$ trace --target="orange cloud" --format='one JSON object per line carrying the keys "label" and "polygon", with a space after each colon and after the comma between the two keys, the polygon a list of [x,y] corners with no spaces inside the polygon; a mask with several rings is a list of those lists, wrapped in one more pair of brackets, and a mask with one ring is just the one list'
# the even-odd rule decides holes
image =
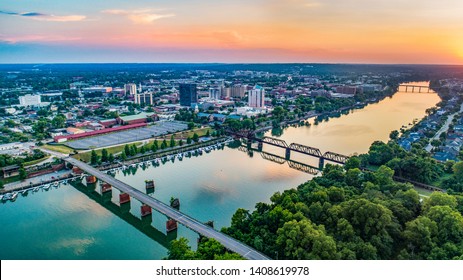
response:
{"label": "orange cloud", "polygon": [[127,10],[113,9],[111,10],[106,10],[102,11],[102,13],[114,15],[122,15],[126,17],[133,22],[139,24],[148,24],[160,19],[165,18],[173,17],[176,15],[171,13],[167,14],[154,13],[152,9],[134,10]]}

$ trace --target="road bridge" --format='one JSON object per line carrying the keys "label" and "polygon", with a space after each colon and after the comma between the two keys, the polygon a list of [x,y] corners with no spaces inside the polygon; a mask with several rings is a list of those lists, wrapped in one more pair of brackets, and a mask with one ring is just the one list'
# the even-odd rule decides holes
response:
{"label": "road bridge", "polygon": [[71,157],[67,157],[62,159],[76,167],[77,167],[88,174],[94,176],[100,180],[105,182],[116,188],[129,196],[138,200],[142,203],[161,213],[203,236],[215,239],[225,247],[231,251],[235,252],[247,259],[254,260],[269,260],[269,258],[253,248],[240,242],[235,239],[220,232],[198,221],[193,218],[146,194],[115,178],[92,167],[85,163]]}

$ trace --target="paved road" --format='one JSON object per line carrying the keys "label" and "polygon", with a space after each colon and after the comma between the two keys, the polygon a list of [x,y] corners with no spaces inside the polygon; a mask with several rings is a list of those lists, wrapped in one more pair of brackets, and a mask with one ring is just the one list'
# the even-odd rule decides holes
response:
{"label": "paved road", "polygon": [[228,249],[239,254],[247,259],[254,260],[269,260],[269,258],[261,253],[250,247],[208,226],[181,212],[174,209],[168,205],[114,178],[92,167],[87,164],[70,157],[64,158],[64,159],[64,160],[78,167],[87,173],[95,176],[99,179],[128,194],[132,197],[149,206],[155,210],[173,219],[194,231],[204,236],[215,239]]}
{"label": "paved road", "polygon": [[463,104],[462,102],[459,112],[454,113],[448,116],[448,117],[444,125],[439,130],[429,141],[429,143],[425,148],[426,151],[429,152],[431,151],[433,147],[430,143],[434,140],[439,138],[439,137],[443,132],[447,132],[449,128],[449,126],[453,119],[456,114],[463,112]]}

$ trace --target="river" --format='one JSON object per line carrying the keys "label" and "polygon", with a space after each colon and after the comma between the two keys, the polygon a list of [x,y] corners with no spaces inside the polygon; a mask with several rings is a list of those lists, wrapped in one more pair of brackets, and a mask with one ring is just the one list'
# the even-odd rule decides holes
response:
{"label": "river", "polygon": [[[165,217],[153,211],[152,221],[139,222],[140,203],[133,200],[124,214],[110,204],[100,203],[92,199],[84,192],[69,185],[62,185],[58,188],[30,192],[24,197],[20,195],[15,202],[1,203],[0,208],[2,227],[0,234],[0,259],[162,259],[167,253],[166,244],[173,238],[183,236],[188,238],[194,249],[198,235],[180,225],[177,234],[165,235]],[[287,163],[279,164],[266,160],[257,152],[251,157],[245,152],[226,147],[200,156],[167,162],[158,167],[139,168],[129,173],[118,172],[115,177],[145,192],[144,180],[155,179],[156,189],[152,195],[166,203],[173,197],[179,197],[181,204],[180,210],[201,221],[213,220],[216,228],[228,226],[233,214],[238,208],[253,209],[257,202],[268,202],[272,193],[294,187],[309,180],[313,175],[292,169]],[[348,155],[366,152],[373,141],[378,140],[387,141],[390,132],[425,116],[425,110],[441,100],[435,93],[407,93],[399,91],[391,97],[360,109],[351,110],[349,114],[323,121],[316,125],[307,126],[286,128],[281,136],[288,144],[293,142],[319,148],[322,152],[331,151]],[[317,161],[301,155],[294,155],[296,160],[317,166]],[[264,145],[264,151],[282,155],[283,151]],[[112,201],[117,202],[118,190],[113,190]],[[424,82],[412,84],[428,85]]]}

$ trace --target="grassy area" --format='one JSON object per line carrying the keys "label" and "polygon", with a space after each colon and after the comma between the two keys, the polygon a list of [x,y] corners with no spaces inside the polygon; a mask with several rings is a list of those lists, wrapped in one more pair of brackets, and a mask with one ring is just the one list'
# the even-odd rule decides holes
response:
{"label": "grassy area", "polygon": [[[206,136],[207,132],[212,133],[214,130],[210,127],[201,128],[182,132],[175,133],[174,138],[178,139],[182,138],[185,146],[187,137],[192,138],[195,132],[199,137]],[[150,149],[154,142],[154,141],[158,141],[158,147],[160,147],[164,137],[165,137],[168,145],[170,145],[171,134],[159,138],[156,140],[150,140],[145,146],[145,148]],[[86,162],[90,162],[91,156],[91,151],[86,152],[81,152],[74,156],[76,159],[85,161]],[[106,148],[107,152],[115,155],[123,151],[126,144],[122,144],[117,146]],[[59,151],[56,149],[51,149],[56,147],[60,148],[61,145],[57,146],[45,145],[44,148],[53,147],[49,150]],[[140,149],[143,142],[129,143],[130,146],[134,144]],[[94,149],[97,155],[101,157],[101,152],[104,148]],[[60,151],[58,152],[67,153],[72,153],[73,150],[67,147],[61,146],[70,150],[70,152]],[[179,140],[175,140],[176,146],[177,148]]]}
{"label": "grassy area", "polygon": [[25,168],[26,166],[30,166],[36,164],[37,164],[46,160],[51,157],[49,156],[51,155],[48,155],[44,157],[39,159],[27,162],[24,163]]}
{"label": "grassy area", "polygon": [[[91,158],[91,151],[86,152],[79,153],[73,157],[77,158],[75,159],[86,161],[84,162],[89,162]],[[106,150],[107,150],[109,155],[111,153],[114,155],[120,153],[124,148],[126,144],[122,144],[122,145],[106,148]],[[105,149],[105,148],[100,148],[102,149],[97,149],[94,151],[98,154],[97,155],[101,157],[102,153],[102,150]],[[138,147],[139,146],[143,143],[141,142],[137,142],[129,144],[130,146],[134,144]]]}
{"label": "grassy area", "polygon": [[4,183],[3,184],[3,185],[14,182],[19,181],[20,181],[19,176],[19,175],[17,176],[10,177],[8,178],[4,178],[0,179],[0,182]]}
{"label": "grassy area", "polygon": [[52,145],[46,144],[42,146],[42,148],[66,154],[69,154],[73,153],[74,150],[66,146],[60,144],[58,145]]}

